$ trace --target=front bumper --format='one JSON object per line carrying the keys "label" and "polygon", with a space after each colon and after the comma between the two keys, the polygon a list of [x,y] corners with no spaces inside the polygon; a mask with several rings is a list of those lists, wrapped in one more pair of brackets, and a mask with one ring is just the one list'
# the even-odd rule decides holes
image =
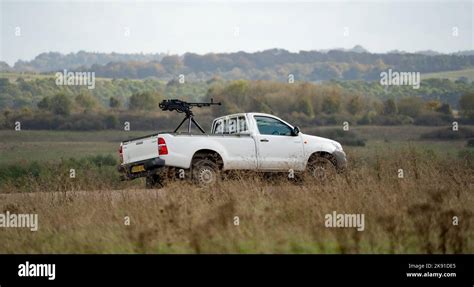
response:
{"label": "front bumper", "polygon": [[[119,165],[117,168],[120,173],[122,173],[121,178],[123,180],[129,180],[141,177],[144,177],[157,172],[157,170],[165,166],[165,159],[160,158],[147,159],[149,160],[140,161],[129,164],[123,165]],[[134,166],[138,166],[143,164],[145,171],[134,173],[131,171]]]}
{"label": "front bumper", "polygon": [[335,156],[336,160],[336,167],[338,171],[344,171],[347,167],[347,159],[346,155],[344,151],[336,151],[332,154]]}

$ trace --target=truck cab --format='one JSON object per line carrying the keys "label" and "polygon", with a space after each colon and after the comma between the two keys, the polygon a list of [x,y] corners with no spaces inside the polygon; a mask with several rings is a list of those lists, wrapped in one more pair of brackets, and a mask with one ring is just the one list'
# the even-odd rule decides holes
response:
{"label": "truck cab", "polygon": [[263,171],[296,169],[300,170],[304,169],[303,158],[303,143],[301,135],[298,128],[295,128],[288,123],[272,115],[260,113],[245,113],[241,114],[236,114],[218,118],[214,120],[212,127],[212,134],[248,134],[254,139],[255,149],[255,156],[257,163],[256,168]]}

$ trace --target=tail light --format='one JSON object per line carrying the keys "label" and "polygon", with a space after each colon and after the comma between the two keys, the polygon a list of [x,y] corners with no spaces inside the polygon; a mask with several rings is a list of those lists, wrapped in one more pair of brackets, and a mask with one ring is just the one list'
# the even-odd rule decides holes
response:
{"label": "tail light", "polygon": [[166,143],[164,139],[164,138],[159,137],[161,138],[158,138],[158,154],[161,155],[167,155],[168,153],[168,151]]}
{"label": "tail light", "polygon": [[123,152],[122,145],[121,145],[118,150],[120,159],[120,162],[123,163]]}

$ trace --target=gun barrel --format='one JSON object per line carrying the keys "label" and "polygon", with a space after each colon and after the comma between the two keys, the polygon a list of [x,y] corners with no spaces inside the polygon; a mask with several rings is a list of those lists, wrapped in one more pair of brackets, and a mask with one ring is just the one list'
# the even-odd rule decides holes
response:
{"label": "gun barrel", "polygon": [[197,107],[204,106],[218,105],[222,105],[221,104],[219,101],[218,103],[210,102],[204,103],[206,102],[201,102],[203,103],[188,103],[189,105],[194,106],[199,106]]}

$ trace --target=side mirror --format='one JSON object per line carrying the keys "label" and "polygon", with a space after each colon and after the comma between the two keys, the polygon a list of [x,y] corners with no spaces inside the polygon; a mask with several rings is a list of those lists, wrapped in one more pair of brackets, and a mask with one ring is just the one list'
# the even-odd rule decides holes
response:
{"label": "side mirror", "polygon": [[300,131],[299,127],[295,126],[293,129],[293,135],[295,136],[299,136],[297,135],[301,132]]}

